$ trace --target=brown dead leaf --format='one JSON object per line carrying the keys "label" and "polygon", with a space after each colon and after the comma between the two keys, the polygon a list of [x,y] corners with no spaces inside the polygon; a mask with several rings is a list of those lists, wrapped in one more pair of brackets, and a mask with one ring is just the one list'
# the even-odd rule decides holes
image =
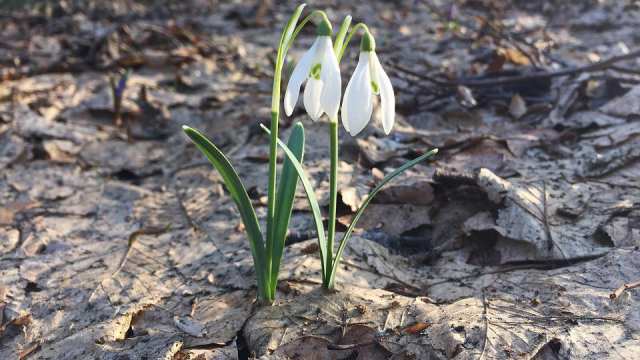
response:
{"label": "brown dead leaf", "polygon": [[379,169],[374,167],[374,168],[371,169],[371,173],[374,179],[378,180],[376,181],[382,181],[380,180],[384,179],[384,173]]}
{"label": "brown dead leaf", "polygon": [[636,116],[640,114],[640,86],[636,86],[624,95],[614,99],[609,102],[600,109],[603,112],[608,114],[625,118],[635,114]]}
{"label": "brown dead leaf", "polygon": [[206,336],[207,334],[206,328],[203,324],[188,317],[184,317],[174,316],[173,320],[176,327],[185,333],[191,336],[199,338]]}
{"label": "brown dead leaf", "polygon": [[272,355],[277,358],[279,357],[286,358],[312,360],[331,360],[332,358],[327,349],[330,343],[327,339],[317,336],[305,336],[296,339],[290,342],[280,346],[274,351]]}
{"label": "brown dead leaf", "polygon": [[[0,227],[0,255],[8,253],[12,251],[16,248],[19,243],[20,239],[20,231],[11,227],[7,228],[3,227]],[[2,311],[0,308],[0,325],[2,322]],[[2,292],[0,287],[0,301],[2,301]],[[0,215],[3,213],[0,209]]]}
{"label": "brown dead leaf", "polygon": [[36,344],[31,345],[19,352],[18,357],[19,360],[25,359],[32,353],[40,348],[40,344],[38,343],[34,343]]}
{"label": "brown dead leaf", "polygon": [[[386,233],[393,236],[398,236],[409,230],[417,228],[422,225],[431,224],[430,211],[430,207],[407,204],[379,204],[375,203],[368,206],[364,216],[359,219],[358,228],[370,230],[375,229],[380,229]],[[339,217],[339,222],[346,226],[350,225],[352,218],[351,214]]]}
{"label": "brown dead leaf", "polygon": [[429,181],[409,181],[404,183],[386,185],[376,197],[374,201],[377,203],[386,204],[401,204],[424,205],[428,205],[432,203],[434,196],[434,190]]}
{"label": "brown dead leaf", "polygon": [[418,322],[414,324],[407,327],[402,330],[403,333],[408,334],[417,334],[428,328],[428,327],[432,325],[424,322]]}
{"label": "brown dead leaf", "polygon": [[43,147],[46,152],[51,160],[55,162],[66,163],[71,163],[75,162],[75,157],[80,151],[81,147],[68,140],[44,140],[43,143]]}
{"label": "brown dead leaf", "polygon": [[23,314],[19,316],[8,322],[4,324],[0,324],[0,335],[2,335],[6,329],[10,326],[23,326],[28,325],[31,323],[32,319],[30,314]]}
{"label": "brown dead leaf", "polygon": [[497,53],[504,55],[505,59],[512,64],[526,66],[530,65],[529,59],[520,51],[516,49],[512,48],[500,48]]}
{"label": "brown dead leaf", "polygon": [[319,246],[317,242],[312,242],[314,243],[311,243],[306,247],[300,250],[304,254],[314,254],[318,252],[319,248]]}
{"label": "brown dead leaf", "polygon": [[7,166],[16,162],[27,154],[29,152],[25,152],[26,146],[25,141],[21,138],[17,136],[13,135],[9,132],[1,133],[0,129],[0,168],[4,168]]}
{"label": "brown dead leaf", "polygon": [[364,200],[364,198],[359,192],[357,188],[348,186],[341,189],[339,191],[342,201],[345,205],[349,206],[352,212],[356,212]]}
{"label": "brown dead leaf", "polygon": [[493,57],[487,68],[487,72],[490,73],[494,73],[502,71],[504,65],[506,61],[506,57],[505,55],[498,52],[496,52]]}
{"label": "brown dead leaf", "polygon": [[338,345],[333,345],[329,348],[334,352],[339,349],[346,349],[346,351],[351,351],[353,355],[357,355],[357,359],[366,360],[381,360],[388,359],[393,354],[378,343],[376,339],[377,330],[369,326],[358,324],[353,324],[355,325],[348,326],[343,337],[339,340]]}
{"label": "brown dead leaf", "polygon": [[17,202],[10,203],[0,208],[0,225],[11,225],[14,221],[15,215],[25,210],[28,210],[39,206],[39,203],[35,201],[15,201]]}
{"label": "brown dead leaf", "polygon": [[403,155],[402,150],[406,148],[406,146],[400,144],[387,137],[383,138],[378,138],[371,136],[366,139],[357,138],[356,141],[361,153],[363,154],[368,164],[373,165],[379,164],[385,162],[394,157]]}

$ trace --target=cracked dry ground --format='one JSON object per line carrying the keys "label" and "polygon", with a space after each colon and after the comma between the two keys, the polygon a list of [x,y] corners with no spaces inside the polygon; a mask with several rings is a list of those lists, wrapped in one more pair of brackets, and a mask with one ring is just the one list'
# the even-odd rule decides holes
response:
{"label": "cracked dry ground", "polygon": [[[131,2],[61,2],[41,11],[19,9],[2,20],[0,107],[0,359],[230,359],[251,357],[309,359],[513,359],[640,359],[640,292],[633,288],[609,299],[616,287],[640,280],[640,80],[637,57],[596,69],[485,85],[506,76],[582,66],[636,51],[639,10],[634,2],[461,2],[415,1],[340,4],[314,1],[309,7],[327,8],[334,23],[347,12],[374,29],[381,56],[397,92],[397,125],[389,138],[373,125],[354,140],[341,131],[340,230],[381,175],[434,146],[442,150],[434,161],[416,167],[386,188],[367,211],[339,269],[337,294],[318,292],[319,268],[311,219],[303,193],[297,196],[276,307],[254,308],[254,276],[249,248],[235,208],[218,175],[179,131],[182,123],[201,129],[228,153],[247,186],[261,218],[265,214],[267,143],[257,124],[269,120],[272,61],[280,27],[295,4],[195,1],[169,5]],[[307,130],[306,164],[323,204],[328,203],[327,123],[311,123],[301,109],[290,119],[281,119],[284,137],[293,119],[303,121]],[[108,76],[123,66],[134,69],[124,96],[122,115],[130,131],[114,126]],[[312,41],[310,30],[292,50],[295,57]],[[343,69],[345,80],[353,67],[355,51],[349,52]],[[440,15],[446,10],[457,15],[453,25]]]}

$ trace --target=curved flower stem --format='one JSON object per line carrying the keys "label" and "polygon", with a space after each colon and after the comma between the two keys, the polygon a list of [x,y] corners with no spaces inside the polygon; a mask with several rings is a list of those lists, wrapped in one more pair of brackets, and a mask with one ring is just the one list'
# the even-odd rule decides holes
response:
{"label": "curved flower stem", "polygon": [[288,51],[291,45],[300,32],[304,27],[313,17],[317,16],[321,16],[321,17],[326,19],[327,17],[326,13],[324,11],[320,10],[314,10],[301,21],[298,25],[294,31],[292,36],[289,42],[286,44],[285,53]]}
{"label": "curved flower stem", "polygon": [[[333,255],[335,239],[335,233],[338,186],[338,164],[339,158],[338,151],[339,147],[338,140],[338,118],[332,118],[329,123],[330,153],[330,181],[329,190],[330,198],[328,215],[327,256],[328,262],[323,275],[323,288],[332,289],[334,285],[332,278],[334,260]],[[345,37],[350,26],[351,22],[351,16],[347,16],[343,21],[336,37],[334,45],[334,50],[339,63],[344,52],[354,33],[360,28],[366,29],[366,25],[360,23],[352,29],[345,41]]]}
{"label": "curved flower stem", "polygon": [[329,124],[330,142],[330,180],[329,191],[330,197],[329,210],[327,246],[327,253],[328,265],[326,268],[326,274],[323,274],[323,285],[326,289],[332,287],[329,281],[332,270],[334,245],[337,201],[338,165],[338,124],[337,119],[331,119]]}
{"label": "curved flower stem", "polygon": [[336,55],[339,63],[354,34],[360,29],[361,29],[365,32],[370,34],[370,32],[366,24],[362,23],[359,23],[355,25],[354,26],[349,33],[340,50]]}

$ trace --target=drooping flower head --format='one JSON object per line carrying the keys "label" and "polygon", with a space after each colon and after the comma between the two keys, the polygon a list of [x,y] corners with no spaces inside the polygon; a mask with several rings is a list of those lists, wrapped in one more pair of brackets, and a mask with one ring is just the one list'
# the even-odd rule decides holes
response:
{"label": "drooping flower head", "polygon": [[395,98],[393,89],[389,78],[383,69],[375,52],[375,41],[367,30],[362,39],[358,64],[346,88],[341,110],[343,127],[353,136],[361,132],[370,120],[373,110],[373,95],[380,95],[380,110],[382,114],[382,123],[385,134],[389,134],[394,124],[395,110]]}
{"label": "drooping flower head", "polygon": [[331,120],[336,119],[340,103],[341,93],[341,80],[339,67],[331,39],[332,31],[331,24],[324,16],[316,31],[317,36],[313,44],[302,57],[295,67],[288,82],[284,99],[284,107],[287,117],[291,115],[298,100],[301,85],[306,81],[304,93],[304,106],[310,117],[315,121],[325,112]]}

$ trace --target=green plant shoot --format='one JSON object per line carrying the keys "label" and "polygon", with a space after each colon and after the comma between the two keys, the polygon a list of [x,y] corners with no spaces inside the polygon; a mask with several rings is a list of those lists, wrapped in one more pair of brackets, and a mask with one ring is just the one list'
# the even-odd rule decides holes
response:
{"label": "green plant shoot", "polygon": [[[375,52],[375,40],[365,24],[359,23],[351,28],[351,16],[345,17],[334,40],[332,26],[324,12],[315,10],[299,22],[304,5],[299,5],[284,28],[279,43],[273,80],[270,129],[261,125],[270,137],[268,192],[266,230],[262,232],[253,206],[237,173],[224,153],[219,149],[200,132],[187,126],[183,127],[185,133],[221,175],[224,183],[238,209],[245,227],[251,250],[257,279],[258,301],[263,304],[272,304],[275,298],[278,278],[298,180],[302,183],[313,215],[318,239],[323,288],[334,288],[336,273],[344,249],[366,207],[383,186],[404,171],[435,154],[435,149],[403,165],[385,177],[372,191],[356,213],[354,219],[341,239],[336,252],[336,214],[338,187],[338,119],[340,113],[343,126],[348,133],[355,136],[362,131],[370,120],[373,110],[373,96],[379,96],[383,130],[388,135],[393,126],[395,115],[395,98],[392,85]],[[329,119],[330,157],[330,172],[328,227],[324,229],[321,210],[313,188],[302,164],[305,140],[303,125],[299,122],[294,125],[286,145],[278,136],[282,72],[287,52],[302,29],[311,19],[316,19],[316,39],[295,66],[288,81],[283,103],[286,115],[291,116],[298,100],[301,87],[305,83],[303,104],[310,118],[317,121],[325,113]],[[342,84],[339,64],[354,34],[359,30],[363,31],[358,64],[342,96]],[[278,178],[276,163],[278,148],[282,149],[286,156]]]}

